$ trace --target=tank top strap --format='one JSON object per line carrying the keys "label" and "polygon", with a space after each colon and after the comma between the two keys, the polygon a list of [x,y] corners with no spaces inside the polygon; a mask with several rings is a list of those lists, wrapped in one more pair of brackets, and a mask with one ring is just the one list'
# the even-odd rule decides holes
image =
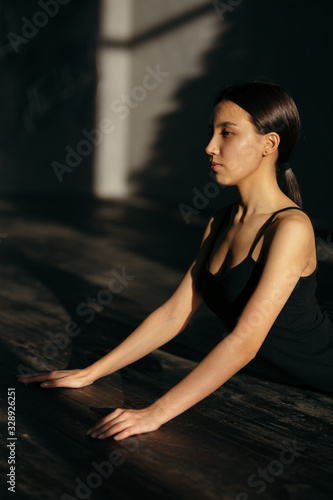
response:
{"label": "tank top strap", "polygon": [[248,256],[251,257],[255,247],[262,236],[274,218],[276,214],[277,214],[286,210],[293,209],[297,209],[303,211],[300,207],[287,207],[274,212],[264,224],[259,233],[255,239],[250,249]]}

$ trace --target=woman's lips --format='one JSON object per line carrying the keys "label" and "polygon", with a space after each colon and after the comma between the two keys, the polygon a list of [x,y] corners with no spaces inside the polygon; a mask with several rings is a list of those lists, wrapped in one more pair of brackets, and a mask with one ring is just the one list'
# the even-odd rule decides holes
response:
{"label": "woman's lips", "polygon": [[211,169],[215,171],[220,167],[223,165],[216,163],[212,162],[211,165]]}

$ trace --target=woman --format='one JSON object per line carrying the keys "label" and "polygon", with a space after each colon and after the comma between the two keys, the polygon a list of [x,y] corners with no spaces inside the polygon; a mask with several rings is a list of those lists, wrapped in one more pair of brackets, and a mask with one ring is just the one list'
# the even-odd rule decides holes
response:
{"label": "woman", "polygon": [[[237,186],[240,200],[217,211],[209,222],[196,258],[171,298],[146,318],[141,325],[118,346],[98,361],[84,369],[55,371],[48,373],[19,376],[21,382],[44,382],[41,387],[83,387],[141,358],[166,343],[183,330],[203,299],[223,321],[230,331],[203,360],[178,384],[147,408],[136,410],[117,409],[104,418],[88,431],[91,437],[123,439],[132,435],[153,431],[209,395],[239,371],[262,375],[270,379],[333,394],[333,318],[319,306],[315,295],[317,266],[315,238],[311,221],[303,210],[297,182],[288,161],[299,135],[300,121],[296,105],[287,91],[274,84],[261,82],[252,82],[225,88],[215,101],[211,124],[212,137],[206,149],[218,183],[224,186]],[[281,190],[278,184],[277,175],[280,169],[285,179]]]}

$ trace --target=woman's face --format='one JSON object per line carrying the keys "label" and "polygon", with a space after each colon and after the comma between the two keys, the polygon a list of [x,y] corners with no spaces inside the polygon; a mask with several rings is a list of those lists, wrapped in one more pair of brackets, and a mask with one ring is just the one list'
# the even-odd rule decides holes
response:
{"label": "woman's face", "polygon": [[217,105],[214,109],[210,126],[212,135],[211,139],[206,149],[206,153],[211,156],[211,168],[216,174],[216,178],[217,182],[223,185],[236,185],[257,170],[262,161],[266,137],[257,133],[255,128],[251,121],[250,115],[238,105],[230,101],[223,101]]}

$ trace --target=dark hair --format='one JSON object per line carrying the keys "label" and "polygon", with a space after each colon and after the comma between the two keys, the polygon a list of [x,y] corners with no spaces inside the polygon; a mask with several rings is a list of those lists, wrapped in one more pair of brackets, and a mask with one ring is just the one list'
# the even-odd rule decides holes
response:
{"label": "dark hair", "polygon": [[283,171],[283,181],[280,189],[297,204],[302,208],[302,200],[298,184],[295,176],[291,168],[285,171],[281,170],[281,166],[288,162],[291,153],[296,144],[300,134],[300,118],[298,110],[294,101],[288,91],[278,85],[269,82],[255,81],[228,86],[220,92],[214,102],[214,106],[224,101],[230,101],[236,104],[248,112],[258,133],[263,135],[272,132],[278,133],[280,137],[280,142],[278,150],[278,158],[276,164],[276,175],[279,171]]}

